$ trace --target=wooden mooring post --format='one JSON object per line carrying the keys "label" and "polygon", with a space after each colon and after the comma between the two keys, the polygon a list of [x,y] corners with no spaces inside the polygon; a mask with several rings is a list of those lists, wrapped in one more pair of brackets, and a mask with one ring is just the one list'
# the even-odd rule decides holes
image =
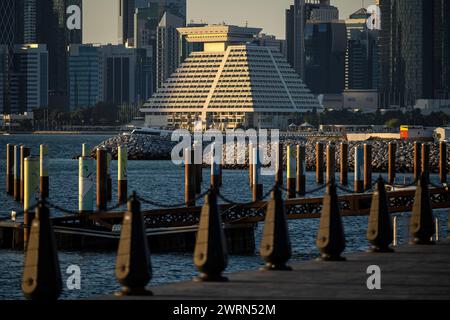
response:
{"label": "wooden mooring post", "polygon": [[118,202],[121,203],[126,203],[127,201],[128,195],[127,172],[128,151],[126,146],[119,146],[118,149]]}
{"label": "wooden mooring post", "polygon": [[276,159],[277,163],[275,181],[278,186],[283,186],[284,180],[284,147],[282,143],[278,143],[277,146],[277,155]]}
{"label": "wooden mooring post", "polygon": [[248,157],[249,169],[249,186],[252,191],[253,179],[253,174],[254,170],[253,165],[253,145],[254,144],[250,143],[248,145],[248,151],[249,159]]}
{"label": "wooden mooring post", "polygon": [[112,183],[111,170],[112,154],[109,152],[107,152],[107,200],[110,201],[112,200]]}
{"label": "wooden mooring post", "polygon": [[14,145],[10,144],[7,144],[6,149],[6,177],[5,175],[6,181],[6,193],[9,195],[14,195],[14,170],[13,172],[14,166]]}
{"label": "wooden mooring post", "polygon": [[291,199],[296,197],[296,149],[294,145],[288,145],[287,148],[287,198]]}
{"label": "wooden mooring post", "polygon": [[25,146],[21,146],[20,149],[20,164],[21,168],[20,173],[20,201],[23,205],[24,201],[24,159],[30,156],[30,152],[31,152],[30,148],[29,148]]}
{"label": "wooden mooring post", "polygon": [[14,145],[14,187],[13,192],[14,200],[18,202],[20,201],[20,196],[21,176],[21,169],[22,171],[21,162],[21,158],[20,153],[21,147],[20,145],[16,145],[15,147]]}
{"label": "wooden mooring post", "polygon": [[29,157],[24,158],[24,248],[26,249],[28,244],[30,228],[32,222],[34,218],[34,210],[33,206],[35,206],[37,202],[37,196],[39,188],[39,157]]}
{"label": "wooden mooring post", "polygon": [[254,202],[262,200],[263,192],[263,185],[261,181],[261,167],[258,147],[254,147],[252,154],[253,156],[253,163],[254,163],[253,168],[254,170],[253,175],[252,192],[253,196],[253,200]]}
{"label": "wooden mooring post", "polygon": [[199,194],[201,193],[202,184],[203,180],[203,151],[202,144],[198,142],[194,142],[194,157],[195,177],[196,193]]}
{"label": "wooden mooring post", "polygon": [[335,146],[331,144],[328,144],[326,148],[326,177],[327,191],[329,194],[331,185],[335,183],[335,175],[336,171],[335,162]]}
{"label": "wooden mooring post", "polygon": [[349,147],[348,143],[343,142],[345,143],[341,143],[340,148],[340,181],[341,185],[346,186],[348,185],[348,160],[349,156],[348,155]]}
{"label": "wooden mooring post", "polygon": [[296,176],[297,189],[296,187],[298,197],[299,196],[301,196],[305,195],[306,189],[306,151],[304,146],[298,145],[297,146],[297,178]]}
{"label": "wooden mooring post", "polygon": [[79,195],[78,199],[79,205],[79,212],[83,214],[91,214],[94,210],[94,182],[93,178],[94,174],[94,160],[88,157],[79,157]]}
{"label": "wooden mooring post", "polygon": [[397,144],[393,142],[389,142],[388,147],[388,182],[389,184],[393,184],[395,183],[396,171],[396,160]]}
{"label": "wooden mooring post", "polygon": [[324,146],[321,142],[317,142],[316,145],[316,180],[317,184],[323,184],[324,182]]}
{"label": "wooden mooring post", "polygon": [[104,149],[98,148],[96,153],[97,163],[97,170],[96,189],[97,207],[99,211],[106,211],[107,207],[108,197],[107,183],[108,185],[107,172],[107,151]]}
{"label": "wooden mooring post", "polygon": [[440,142],[439,147],[439,170],[440,182],[443,184],[447,183],[448,164],[447,149],[447,143],[445,142]]}
{"label": "wooden mooring post", "polygon": [[421,159],[422,173],[424,173],[429,182],[430,170],[430,152],[431,154],[430,148],[430,144],[426,143],[424,144],[422,144],[421,155]]}
{"label": "wooden mooring post", "polygon": [[83,143],[82,146],[82,155],[80,156],[85,157],[90,157],[88,150],[88,147],[86,143]]}
{"label": "wooden mooring post", "polygon": [[422,156],[421,155],[421,143],[417,141],[415,141],[414,144],[414,181],[416,181],[417,182],[420,178],[422,169],[421,160]]}
{"label": "wooden mooring post", "polygon": [[364,144],[364,191],[371,189],[372,185],[372,145],[368,144]]}
{"label": "wooden mooring post", "polygon": [[[220,186],[219,176],[220,174],[219,164],[218,161],[219,161],[215,151],[215,144],[211,144],[211,167],[210,180],[211,188],[213,188],[217,194],[218,192],[219,194]],[[250,166],[251,169],[254,166]],[[253,177],[253,172],[252,174],[252,179]]]}
{"label": "wooden mooring post", "polygon": [[362,193],[364,190],[363,180],[364,178],[364,149],[362,146],[359,146],[355,147],[355,154],[354,185],[354,189],[355,193]]}
{"label": "wooden mooring post", "polygon": [[49,197],[49,174],[48,153],[48,145],[40,145],[40,189],[41,199],[45,199]]}
{"label": "wooden mooring post", "polygon": [[194,153],[192,148],[186,148],[184,152],[185,168],[185,201],[187,207],[195,207],[195,173],[193,160]]}

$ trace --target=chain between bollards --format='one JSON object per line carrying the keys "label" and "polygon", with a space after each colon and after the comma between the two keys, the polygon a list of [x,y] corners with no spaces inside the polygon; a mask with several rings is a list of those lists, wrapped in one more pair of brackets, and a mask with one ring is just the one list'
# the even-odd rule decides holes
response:
{"label": "chain between bollards", "polygon": [[160,203],[152,200],[146,199],[140,196],[137,196],[138,200],[146,204],[151,205],[162,208],[170,209],[183,207],[196,202],[201,199],[205,196],[210,193],[213,188],[211,188],[198,195],[193,199],[189,201],[191,202],[183,202],[175,204],[168,204],[170,205]]}

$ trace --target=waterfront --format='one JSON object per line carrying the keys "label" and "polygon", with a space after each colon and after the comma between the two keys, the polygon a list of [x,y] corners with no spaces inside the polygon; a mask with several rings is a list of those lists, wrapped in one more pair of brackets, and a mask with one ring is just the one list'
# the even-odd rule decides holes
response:
{"label": "waterfront", "polygon": [[[15,135],[11,136],[0,136],[1,161],[0,166],[2,181],[0,185],[0,200],[3,205],[0,211],[0,216],[7,216],[11,210],[17,209],[17,205],[5,195],[4,177],[5,167],[5,144],[10,143],[16,144],[23,143],[32,147],[33,153],[37,152],[39,143],[48,143],[50,150],[50,194],[53,202],[73,210],[77,210],[78,162],[71,159],[81,152],[81,143],[87,143],[92,146],[108,138],[107,136],[50,136]],[[130,161],[128,171],[130,190],[137,190],[141,196],[161,202],[172,203],[182,202],[184,195],[184,184],[183,168],[175,166],[170,161]],[[69,265],[75,264],[81,267],[82,285],[81,290],[69,291],[65,289],[61,298],[83,298],[98,294],[109,293],[119,288],[114,276],[115,252],[92,252],[88,253],[72,252],[59,252],[64,285],[68,275],[64,272]],[[151,285],[175,282],[192,278],[196,273],[191,253],[152,254],[154,275]],[[20,285],[23,259],[23,253],[5,250],[0,250],[0,263],[2,270],[0,277],[0,299],[21,299]],[[309,260],[319,254],[314,244],[318,225],[318,219],[289,221],[294,260]],[[223,193],[229,198],[239,201],[247,201],[252,198],[248,185],[247,171],[235,170],[231,171],[225,170]],[[348,217],[343,220],[347,239],[347,252],[361,251],[367,249],[367,242],[364,237],[367,224],[367,217]],[[261,259],[256,255],[230,257],[228,272],[258,268],[261,264]],[[446,228],[446,210],[438,211],[441,224],[441,236],[445,236]],[[406,234],[405,219],[400,219],[400,238],[401,244]],[[307,173],[308,190],[316,187],[313,174]],[[273,183],[273,177],[263,177],[266,191]],[[262,225],[258,225],[256,232],[257,248],[260,240]],[[204,169],[204,191],[207,187],[209,171]],[[116,162],[112,162],[112,178],[116,178]],[[116,199],[117,186],[113,182],[113,199]],[[354,178],[350,175],[350,182]],[[403,176],[399,175],[400,182]],[[436,176],[432,178],[437,182]]]}

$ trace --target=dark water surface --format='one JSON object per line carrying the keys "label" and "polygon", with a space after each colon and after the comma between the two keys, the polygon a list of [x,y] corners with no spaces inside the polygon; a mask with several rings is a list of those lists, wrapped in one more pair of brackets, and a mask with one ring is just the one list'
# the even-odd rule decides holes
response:
{"label": "dark water surface", "polygon": [[[80,136],[40,135],[14,135],[12,136],[0,136],[0,217],[8,216],[12,210],[20,210],[12,199],[5,195],[5,147],[7,143],[18,144],[22,143],[32,147],[32,154],[38,154],[38,146],[42,143],[49,144],[50,189],[51,201],[63,207],[73,210],[78,209],[78,161],[71,158],[81,153],[81,143],[87,143],[92,147],[110,136],[92,135]],[[119,288],[114,276],[115,252],[59,252],[64,289],[62,299],[75,299],[113,292]],[[184,186],[183,168],[174,165],[168,161],[129,161],[128,170],[128,182],[130,191],[136,190],[140,196],[164,203],[175,203],[182,202],[184,198]],[[191,279],[196,273],[191,253],[173,253],[171,254],[152,254],[152,261],[154,274],[151,285],[155,285]],[[22,299],[20,287],[24,253],[10,250],[0,250],[0,299]],[[293,251],[293,260],[308,260],[317,256],[318,252],[315,246],[315,240],[318,224],[318,219],[289,221],[289,226]],[[248,176],[246,171],[229,171],[224,171],[223,194],[236,201],[248,201],[252,198],[248,185]],[[367,217],[349,217],[344,219],[344,227],[346,232],[347,246],[346,252],[354,252],[366,250],[368,245],[365,236],[367,224]],[[262,265],[256,251],[254,255],[244,256],[231,256],[227,272],[256,269]],[[71,265],[77,265],[81,268],[82,290],[67,290],[65,284],[67,279],[66,268]],[[399,239],[402,244],[407,237],[407,213],[399,217]],[[441,222],[441,236],[446,236],[447,210],[435,211]],[[314,181],[314,173],[307,173],[307,189],[311,190],[317,187]],[[273,185],[273,177],[263,177],[266,191]],[[263,225],[259,224],[255,233],[258,248]],[[209,170],[204,170],[204,183],[203,190],[207,189]],[[113,160],[111,177],[116,178],[117,164]],[[113,199],[117,199],[117,184],[113,182]],[[399,181],[403,181],[403,176],[399,175]],[[151,207],[143,205],[144,209]],[[348,177],[352,182],[352,175]]]}

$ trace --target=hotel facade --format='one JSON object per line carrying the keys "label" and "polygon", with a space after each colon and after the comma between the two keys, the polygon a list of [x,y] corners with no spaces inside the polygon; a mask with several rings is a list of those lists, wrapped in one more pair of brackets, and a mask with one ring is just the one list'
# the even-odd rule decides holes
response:
{"label": "hotel facade", "polygon": [[221,25],[179,28],[180,35],[189,43],[202,43],[202,51],[193,52],[177,70],[147,102],[141,110],[145,115],[146,127],[160,127],[192,129],[197,121],[201,121],[204,129],[214,128],[219,130],[242,128],[272,128],[285,129],[298,118],[299,114],[311,111],[322,111],[322,107],[281,53],[273,47],[257,46],[255,40],[261,29]]}

